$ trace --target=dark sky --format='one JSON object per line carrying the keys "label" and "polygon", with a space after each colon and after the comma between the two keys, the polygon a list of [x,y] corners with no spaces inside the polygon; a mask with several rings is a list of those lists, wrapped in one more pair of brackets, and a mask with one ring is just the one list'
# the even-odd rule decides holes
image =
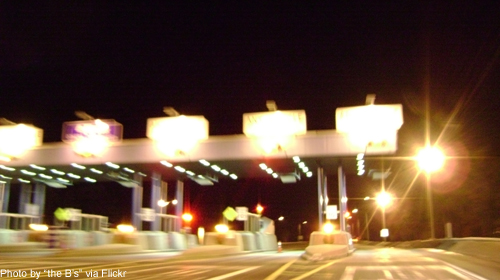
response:
{"label": "dark sky", "polygon": [[124,138],[145,138],[146,118],[163,116],[163,106],[174,106],[180,113],[203,115],[210,121],[210,135],[242,134],[242,113],[266,110],[265,100],[276,100],[279,109],[306,109],[309,130],[334,129],[335,108],[345,106],[363,105],[367,93],[377,93],[377,104],[400,103],[404,105],[405,123],[400,134],[400,154],[409,155],[415,145],[423,144],[426,93],[430,100],[431,138],[435,140],[463,143],[469,156],[498,156],[499,120],[499,100],[500,4],[495,1],[459,1],[444,4],[433,1],[379,1],[372,3],[365,1],[310,1],[284,2],[262,1],[221,1],[205,3],[177,1],[0,1],[0,116],[16,122],[31,123],[44,129],[44,142],[60,141],[62,122],[76,120],[74,110],[83,110],[97,118],[113,118],[124,125]]}

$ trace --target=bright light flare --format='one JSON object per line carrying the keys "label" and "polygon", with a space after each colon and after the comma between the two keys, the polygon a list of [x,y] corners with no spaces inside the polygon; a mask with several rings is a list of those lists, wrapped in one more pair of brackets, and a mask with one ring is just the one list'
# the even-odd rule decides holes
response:
{"label": "bright light flare", "polygon": [[117,230],[122,233],[131,233],[135,231],[134,227],[130,225],[125,224],[121,224],[117,226]]}
{"label": "bright light flare", "polygon": [[48,230],[48,226],[44,224],[29,224],[29,228],[35,231],[46,231]]}
{"label": "bright light flare", "polygon": [[189,213],[185,213],[182,215],[182,219],[186,222],[191,222],[193,220],[193,216]]}
{"label": "bright light flare", "polygon": [[216,232],[225,234],[226,233],[230,230],[229,229],[227,225],[221,224],[217,224],[215,227]]}
{"label": "bright light flare", "polygon": [[392,201],[392,197],[389,193],[385,192],[382,192],[377,195],[376,200],[379,206],[383,207],[384,208],[389,205]]}
{"label": "bright light flare", "polygon": [[439,170],[443,167],[445,160],[445,155],[440,149],[436,147],[432,147],[428,146],[428,147],[421,149],[418,153],[416,157],[417,162],[420,168],[421,169],[429,173],[431,173]]}
{"label": "bright light flare", "polygon": [[333,233],[334,229],[335,229],[333,224],[329,223],[325,223],[323,226],[323,232],[327,234],[329,234]]}

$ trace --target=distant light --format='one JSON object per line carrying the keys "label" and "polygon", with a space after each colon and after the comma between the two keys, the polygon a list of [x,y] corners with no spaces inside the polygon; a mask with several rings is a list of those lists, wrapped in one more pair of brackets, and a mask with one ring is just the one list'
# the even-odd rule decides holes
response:
{"label": "distant light", "polygon": [[266,164],[264,163],[260,163],[259,166],[262,170],[266,170],[268,168]]}
{"label": "distant light", "polygon": [[362,170],[358,170],[357,175],[360,176],[364,175],[365,171],[364,169]]}
{"label": "distant light", "polygon": [[95,179],[88,177],[86,177],[83,179],[89,182],[95,183],[97,181]]}
{"label": "distant light", "polygon": [[161,163],[161,164],[165,166],[170,168],[173,167],[173,164],[167,161],[163,160],[159,162]]}
{"label": "distant light", "polygon": [[325,223],[323,226],[323,232],[327,233],[325,234],[329,234],[333,233],[334,229],[334,225],[330,223]]}
{"label": "distant light", "polygon": [[210,167],[210,162],[208,162],[208,161],[204,159],[200,159],[199,162],[203,165],[208,167],[209,165]]}
{"label": "distant light", "polygon": [[266,171],[268,174],[272,174],[273,172],[272,168],[267,168]]}
{"label": "distant light", "polygon": [[121,167],[117,164],[115,164],[111,162],[106,162],[105,164],[109,167],[116,169],[118,169]]}
{"label": "distant light", "polygon": [[362,160],[358,160],[357,162],[357,166],[364,165],[364,162],[366,161]]}
{"label": "distant light", "polygon": [[307,166],[304,166],[302,169],[303,172],[306,173],[310,170],[309,169]]}
{"label": "distant light", "polygon": [[86,167],[82,165],[75,163],[71,163],[70,165],[74,167],[82,170],[86,169]]}
{"label": "distant light", "polygon": [[279,221],[283,221],[284,219],[283,215],[282,217],[281,215],[278,219]]}
{"label": "distant light", "polygon": [[123,170],[127,172],[132,173],[132,174],[136,172],[135,171],[127,167],[124,167]]}
{"label": "distant light", "polygon": [[300,161],[300,157],[299,156],[295,156],[292,158],[295,163],[301,162]]}
{"label": "distant light", "polygon": [[189,213],[185,213],[181,216],[182,218],[185,222],[191,222],[193,218],[193,216]]}
{"label": "distant light", "polygon": [[371,197],[367,196],[363,199],[366,201],[366,200],[370,200],[370,198]]}
{"label": "distant light", "polygon": [[31,183],[29,182],[31,181],[27,180],[21,178],[18,178],[18,182],[19,181],[23,183]]}
{"label": "distant light", "polygon": [[364,170],[364,167],[366,166],[362,165],[358,165],[357,168],[359,170]]}
{"label": "distant light", "polygon": [[220,171],[223,175],[227,175],[225,176],[229,175],[229,171],[225,170],[227,169],[223,169]]}
{"label": "distant light", "polygon": [[419,166],[421,169],[429,173],[434,172],[439,170],[443,167],[445,160],[445,156],[439,148],[435,147],[427,147],[420,150],[416,158]]}
{"label": "distant light", "polygon": [[211,165],[211,168],[217,172],[219,172],[221,169],[219,166],[215,165]]}
{"label": "distant light", "polygon": [[278,178],[279,176],[277,173],[273,173],[272,176],[274,178]]}
{"label": "distant light", "polygon": [[179,200],[176,199],[172,200],[172,204],[175,205],[179,204],[178,203],[178,201]]}
{"label": "distant light", "polygon": [[358,160],[362,160],[364,157],[364,153],[361,153],[357,154],[356,160],[357,159]]}
{"label": "distant light", "polygon": [[352,210],[352,213],[355,213],[353,214],[358,213],[359,210],[356,208]]}
{"label": "distant light", "polygon": [[298,164],[299,168],[302,168],[306,166],[304,162],[299,162]]}
{"label": "distant light", "polygon": [[35,231],[46,231],[48,230],[48,226],[44,224],[29,224],[29,228]]}
{"label": "distant light", "polygon": [[167,206],[169,203],[170,202],[163,200],[165,199],[161,199],[157,202],[158,206],[163,207]]}
{"label": "distant light", "polygon": [[183,173],[187,170],[186,169],[180,166],[175,166],[174,169],[182,173]]}
{"label": "distant light", "polygon": [[56,169],[51,169],[50,171],[55,174],[58,175],[65,175],[65,172],[60,171]]}
{"label": "distant light", "polygon": [[0,165],[0,169],[2,169],[8,171],[15,171],[16,169],[11,167],[3,166],[5,165]]}
{"label": "distant light", "polygon": [[234,174],[230,174],[229,176],[233,179],[235,180],[238,179],[238,176]]}
{"label": "distant light", "polygon": [[306,173],[306,177],[312,177],[313,175],[314,174],[310,171]]}
{"label": "distant light", "polygon": [[103,171],[93,168],[91,168],[90,171],[97,174],[103,174]]}
{"label": "distant light", "polygon": [[82,177],[76,174],[71,173],[67,173],[67,177],[68,176],[75,179],[79,179]]}
{"label": "distant light", "polygon": [[228,226],[223,224],[217,224],[215,227],[216,232],[221,233],[227,233],[229,230]]}
{"label": "distant light", "polygon": [[42,173],[38,174],[39,176],[45,179],[51,179],[54,177],[44,174],[40,174]]}
{"label": "distant light", "polygon": [[20,172],[26,175],[33,176],[37,175],[35,174],[37,173],[26,170],[23,169],[19,171],[22,171]]}
{"label": "distant light", "polygon": [[133,226],[124,224],[121,224],[117,226],[117,230],[122,233],[131,233],[135,231],[133,230],[135,230]]}
{"label": "distant light", "polygon": [[138,175],[145,177],[147,176],[145,173],[139,172],[138,171]]}
{"label": "distant light", "polygon": [[35,169],[40,170],[46,170],[46,168],[44,167],[33,164],[30,164],[29,166]]}
{"label": "distant light", "polygon": [[302,224],[307,224],[307,221],[303,221]]}

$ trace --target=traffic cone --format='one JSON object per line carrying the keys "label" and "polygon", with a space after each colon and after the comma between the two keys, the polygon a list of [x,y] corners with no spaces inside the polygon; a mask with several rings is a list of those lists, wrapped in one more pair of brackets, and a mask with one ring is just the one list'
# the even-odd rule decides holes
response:
{"label": "traffic cone", "polygon": [[281,253],[282,251],[282,244],[280,240],[278,243],[278,253]]}

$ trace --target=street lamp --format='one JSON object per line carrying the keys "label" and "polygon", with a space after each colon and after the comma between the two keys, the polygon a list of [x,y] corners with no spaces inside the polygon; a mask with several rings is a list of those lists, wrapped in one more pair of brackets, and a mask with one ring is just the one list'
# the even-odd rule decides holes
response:
{"label": "street lamp", "polygon": [[427,201],[428,207],[431,237],[431,239],[435,239],[434,218],[432,197],[430,177],[432,173],[438,171],[443,167],[445,160],[445,156],[443,152],[439,148],[430,146],[429,145],[419,151],[416,157],[417,162],[421,170],[425,172],[426,176]]}

